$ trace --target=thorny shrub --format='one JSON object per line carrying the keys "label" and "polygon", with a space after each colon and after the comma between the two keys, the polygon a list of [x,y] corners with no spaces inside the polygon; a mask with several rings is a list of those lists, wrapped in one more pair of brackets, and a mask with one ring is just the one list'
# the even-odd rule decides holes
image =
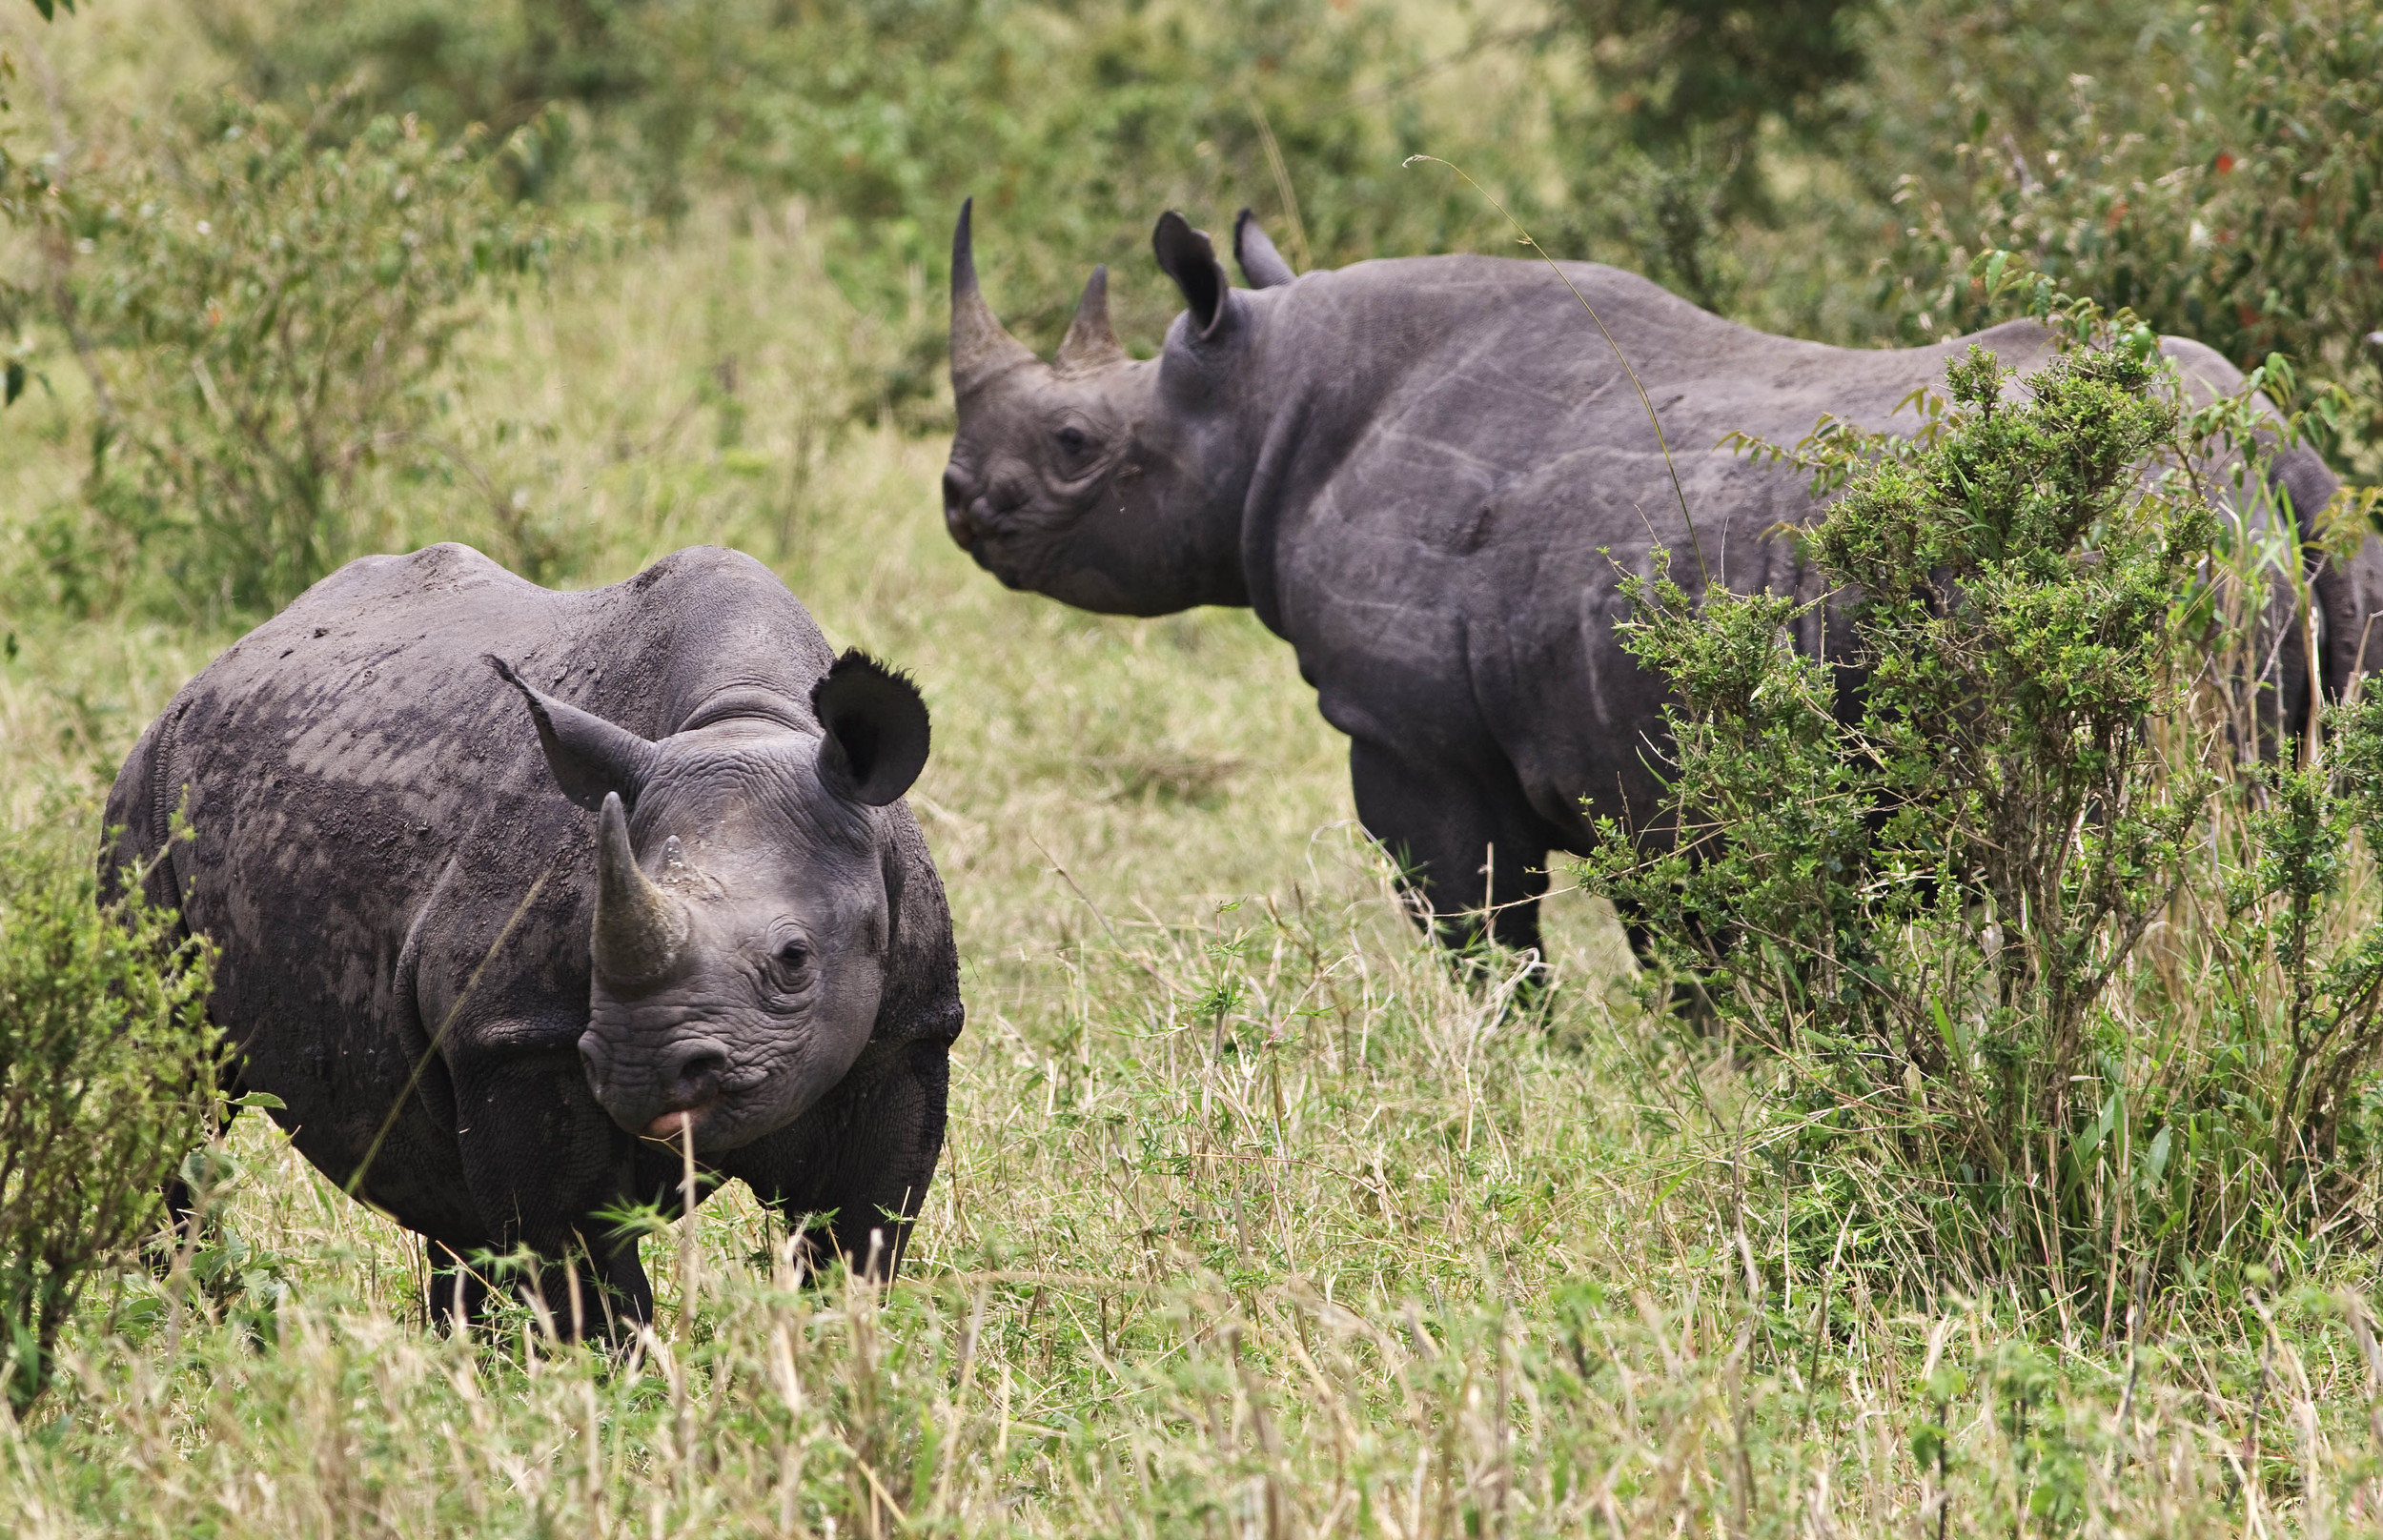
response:
{"label": "thorny shrub", "polygon": [[1967,176],[1910,209],[1901,250],[1882,269],[1885,285],[1907,293],[1906,322],[1945,335],[1997,319],[1994,294],[1968,274],[1973,253],[2010,249],[2072,291],[2137,313],[2159,331],[2198,337],[2247,369],[2276,351],[2291,356],[2311,388],[2312,434],[2336,462],[2369,481],[2383,475],[2383,382],[2373,337],[2383,321],[2383,210],[2374,168],[2383,157],[2383,15],[2361,0],[2235,0],[2208,7],[2170,42],[2180,50],[2166,78],[2141,96],[2119,96],[2073,76],[2073,100],[2034,156],[2019,150],[2009,124],[1981,105],[1958,152]]}

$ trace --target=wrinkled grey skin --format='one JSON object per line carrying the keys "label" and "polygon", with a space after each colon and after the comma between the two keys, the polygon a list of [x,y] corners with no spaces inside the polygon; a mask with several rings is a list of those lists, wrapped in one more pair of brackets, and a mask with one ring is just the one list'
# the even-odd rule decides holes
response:
{"label": "wrinkled grey skin", "polygon": [[[211,1014],[237,1045],[240,1084],[286,1104],[275,1116],[314,1165],[428,1239],[436,1262],[525,1246],[545,1260],[544,1299],[562,1317],[577,1264],[585,1321],[650,1315],[652,1295],[635,1251],[598,1212],[636,1201],[679,1206],[682,1124],[705,1170],[742,1180],[788,1216],[834,1211],[833,1246],[889,1277],[935,1166],[944,1129],[947,1048],[964,1022],[948,913],[921,833],[898,798],[925,760],[927,719],[913,689],[854,653],[836,660],[806,612],[765,567],[734,552],[690,548],[609,589],[558,594],[523,581],[464,546],[351,562],[233,647],[190,683],[141,737],[111,792],[106,875],[165,850],[150,887],[221,948]],[[478,1281],[454,1273],[440,1309],[479,1305]],[[186,797],[191,841],[167,840]]]}
{"label": "wrinkled grey skin", "polygon": [[[950,536],[1002,581],[1095,611],[1149,616],[1204,604],[1246,605],[1291,644],[1328,720],[1349,736],[1355,803],[1365,827],[1399,857],[1454,940],[1471,932],[1461,916],[1493,905],[1498,941],[1533,946],[1548,852],[1584,848],[1593,816],[1617,816],[1660,837],[1654,745],[1661,690],[1615,643],[1622,573],[1646,574],[1661,549],[1680,582],[1817,597],[1820,583],[1776,527],[1813,517],[1805,476],[1715,447],[1732,431],[1794,444],[1824,413],[1882,431],[1915,387],[1944,388],[1945,367],[1976,340],[2023,372],[2047,361],[2052,338],[2028,321],[1916,350],[1855,351],[1768,335],[1711,315],[1637,275],[1598,266],[1456,255],[1374,261],[1295,276],[1243,212],[1234,245],[1251,288],[1232,289],[1207,238],[1171,212],[1156,226],[1155,254],[1187,301],[1155,360],[1130,361],[1109,328],[1105,271],[1095,270],[1060,353],[1047,365],[1004,332],[977,289],[966,207],[954,243],[952,362],[959,422],[943,488]],[[2348,569],[2317,572],[2324,686],[2340,690],[2383,593],[2383,547],[2371,537]],[[1693,538],[1640,397],[1564,278],[1588,299],[1644,383],[1676,463]],[[2200,392],[2230,392],[2242,375],[2207,346],[2172,337],[2162,344]],[[2286,456],[2279,475],[2304,519],[2324,506],[2336,482],[2304,449]],[[2305,657],[2295,638],[2280,658],[2279,699],[2306,699]],[[1843,621],[1814,615],[1802,643],[1842,657]]]}

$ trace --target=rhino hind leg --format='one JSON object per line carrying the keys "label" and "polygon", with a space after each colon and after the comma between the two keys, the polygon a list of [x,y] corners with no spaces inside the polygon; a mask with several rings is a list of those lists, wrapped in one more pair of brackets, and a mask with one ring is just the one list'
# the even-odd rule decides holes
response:
{"label": "rhino hind leg", "polygon": [[472,1259],[480,1248],[456,1245],[437,1238],[422,1237],[427,1288],[423,1304],[428,1324],[442,1330],[471,1327],[485,1319],[490,1292],[485,1275]]}
{"label": "rhino hind leg", "polygon": [[1460,956],[1477,953],[1485,941],[1511,951],[1542,950],[1538,902],[1547,890],[1546,860],[1555,841],[1524,799],[1518,782],[1503,787],[1484,778],[1436,766],[1418,766],[1373,742],[1354,738],[1351,750],[1352,780],[1360,821],[1399,865],[1401,880],[1444,945]]}

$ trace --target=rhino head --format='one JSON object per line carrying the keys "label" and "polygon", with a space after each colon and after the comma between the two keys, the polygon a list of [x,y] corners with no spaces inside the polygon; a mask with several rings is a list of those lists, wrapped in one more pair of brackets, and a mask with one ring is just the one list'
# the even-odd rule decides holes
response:
{"label": "rhino head", "polygon": [[914,686],[860,653],[847,651],[813,687],[817,731],[757,700],[752,714],[700,711],[692,725],[656,742],[538,692],[499,662],[499,671],[526,696],[549,769],[566,798],[599,814],[590,1022],[579,1044],[591,1090],[609,1115],[632,1134],[675,1141],[690,1128],[699,1153],[723,1152],[785,1127],[845,1076],[875,1026],[899,891],[899,867],[878,810],[901,797],[925,764],[929,720]]}
{"label": "rhino head", "polygon": [[1236,252],[1256,291],[1232,289],[1208,237],[1171,210],[1157,223],[1152,241],[1159,265],[1174,279],[1186,302],[1156,360],[1133,361],[1118,344],[1109,318],[1106,268],[1094,268],[1058,353],[1047,365],[1003,328],[981,293],[973,262],[970,204],[963,204],[952,260],[950,365],[959,420],[943,485],[946,524],[954,540],[1002,581],[1097,612],[1155,616],[1199,605],[1248,603],[1240,552],[1240,516],[1264,411],[1254,394],[1272,289],[1292,282],[1291,271],[1244,210],[1236,227]]}

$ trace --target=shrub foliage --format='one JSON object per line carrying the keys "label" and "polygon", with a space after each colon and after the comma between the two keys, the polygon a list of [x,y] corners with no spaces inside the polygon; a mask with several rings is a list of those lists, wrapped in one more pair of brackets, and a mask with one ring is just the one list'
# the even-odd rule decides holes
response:
{"label": "shrub foliage", "polygon": [[2336,709],[2308,744],[2244,732],[2214,704],[2243,641],[2273,638],[2268,595],[2291,593],[2254,563],[2226,564],[2204,436],[2230,408],[2188,412],[2150,334],[2129,321],[2012,389],[2009,374],[1980,349],[1950,370],[1951,405],[1926,438],[1880,454],[1842,441],[1815,463],[1852,480],[1807,538],[1856,638],[1842,667],[1798,654],[1788,639],[1808,607],[1777,596],[1691,598],[1662,571],[1628,586],[1636,609],[1622,643],[1673,686],[1672,847],[1648,856],[1609,821],[1585,875],[1643,920],[1671,979],[1695,989],[1728,1029],[1775,1052],[1800,1117],[1788,1186],[1823,1195],[1807,1215],[1822,1246],[1852,1230],[1854,1260],[1903,1249],[1924,1277],[1965,1285],[2019,1279],[2115,1310],[2122,1272],[2199,1265],[2246,1244],[2253,1215],[2341,1204],[2362,1157],[2344,1148],[2346,1099],[2377,1058],[2383,932],[2344,919],[2383,787],[2383,713],[2373,700]]}
{"label": "shrub foliage", "polygon": [[2073,292],[2133,310],[2159,330],[2206,341],[2247,369],[2275,352],[2291,357],[2324,407],[2312,426],[2323,447],[2365,478],[2383,475],[2383,382],[2369,335],[2383,322],[2383,200],[2378,200],[2377,167],[2383,164],[2383,14],[2359,0],[2240,0],[2206,8],[2162,41],[2163,76],[2149,89],[2128,92],[2076,76],[2067,107],[2023,146],[2006,115],[1980,107],[1954,152],[1963,173],[1921,205],[1889,278],[1912,295],[1912,314],[1957,332],[1993,319],[1993,296],[1967,274],[1971,254],[1996,247],[2015,251]]}
{"label": "shrub foliage", "polygon": [[187,1152],[213,1133],[217,1104],[218,1039],[204,1014],[214,952],[207,942],[184,934],[178,915],[150,904],[136,888],[101,902],[89,856],[89,821],[60,814],[34,830],[0,840],[0,1304],[7,1311],[6,1385],[10,1404],[22,1408],[45,1388],[59,1333],[91,1280],[121,1261],[159,1220],[162,1185]]}

